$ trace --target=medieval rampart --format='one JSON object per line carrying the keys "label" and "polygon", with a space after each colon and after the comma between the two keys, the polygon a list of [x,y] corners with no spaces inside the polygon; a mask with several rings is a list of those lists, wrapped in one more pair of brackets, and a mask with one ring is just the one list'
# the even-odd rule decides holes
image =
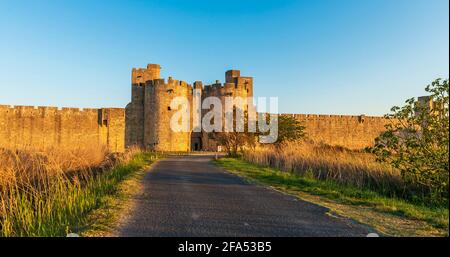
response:
{"label": "medieval rampart", "polygon": [[69,108],[65,108],[59,109],[55,107],[14,106],[0,105],[0,147],[15,149],[25,148],[42,149],[50,147],[62,147],[71,149],[75,149],[86,146],[103,146],[107,147],[114,152],[120,152],[124,150],[125,115],[124,109],[118,108],[87,109]]}
{"label": "medieval rampart", "polygon": [[380,135],[381,132],[385,131],[385,125],[393,121],[382,117],[377,117],[361,115],[357,116],[339,115],[322,115],[300,114],[282,114],[295,117],[305,128],[308,138],[315,142],[328,144],[329,145],[342,146],[351,149],[362,149],[366,147],[373,146],[375,138]]}

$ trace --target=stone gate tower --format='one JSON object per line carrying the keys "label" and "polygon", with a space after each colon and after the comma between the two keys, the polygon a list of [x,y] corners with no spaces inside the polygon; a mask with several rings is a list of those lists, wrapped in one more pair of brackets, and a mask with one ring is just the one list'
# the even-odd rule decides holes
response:
{"label": "stone gate tower", "polygon": [[[126,107],[126,130],[125,143],[127,147],[135,145],[149,150],[164,151],[216,150],[218,146],[215,140],[202,132],[175,132],[170,129],[170,122],[172,115],[176,110],[170,109],[170,103],[174,97],[184,97],[188,99],[190,111],[190,125],[192,130],[192,110],[193,88],[192,86],[183,81],[175,80],[170,77],[167,80],[160,78],[160,65],[156,64],[148,64],[146,68],[133,68],[131,81],[132,87],[132,94],[131,101]],[[209,96],[215,96],[220,98],[224,108],[225,96],[232,96],[234,97],[239,96],[243,98],[253,96],[253,78],[249,77],[240,77],[240,70],[228,70],[225,75],[225,82],[223,85],[217,80],[214,84],[203,86],[201,81],[194,82],[194,88],[202,91],[202,100]],[[202,110],[201,117],[210,110]]]}
{"label": "stone gate tower", "polygon": [[170,129],[170,122],[173,112],[170,107],[170,103],[174,97],[185,97],[192,102],[192,87],[183,81],[174,80],[170,77],[166,80],[160,78],[160,66],[156,64],[149,64],[146,69],[132,69],[132,99],[126,108],[126,137],[125,141],[127,146],[136,145],[146,149],[160,151],[190,151],[190,132],[175,132]]}

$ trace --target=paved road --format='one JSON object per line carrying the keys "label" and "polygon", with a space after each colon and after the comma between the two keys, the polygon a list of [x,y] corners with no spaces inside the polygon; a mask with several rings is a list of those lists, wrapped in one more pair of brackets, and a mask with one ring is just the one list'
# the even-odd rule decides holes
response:
{"label": "paved road", "polygon": [[242,179],[219,168],[210,163],[210,156],[198,156],[194,155],[164,159],[154,165],[151,172],[147,173],[144,179],[144,191],[136,197],[136,207],[128,218],[122,224],[119,232],[119,236],[272,236],[365,236],[370,232],[368,228],[357,224],[347,219],[333,217],[326,214],[327,209],[263,187],[247,183]]}

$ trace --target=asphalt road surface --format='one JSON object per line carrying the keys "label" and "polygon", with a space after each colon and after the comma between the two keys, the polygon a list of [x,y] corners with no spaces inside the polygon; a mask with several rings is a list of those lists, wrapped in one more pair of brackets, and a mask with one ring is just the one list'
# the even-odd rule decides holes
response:
{"label": "asphalt road surface", "polygon": [[213,236],[345,236],[365,236],[373,230],[348,219],[329,216],[326,208],[313,204],[259,185],[250,184],[241,178],[231,174],[211,163],[211,156],[203,155],[174,157],[162,160],[153,165],[152,170],[146,174],[143,181],[144,189],[135,199],[135,207],[119,228],[119,236],[178,236],[182,237]]}

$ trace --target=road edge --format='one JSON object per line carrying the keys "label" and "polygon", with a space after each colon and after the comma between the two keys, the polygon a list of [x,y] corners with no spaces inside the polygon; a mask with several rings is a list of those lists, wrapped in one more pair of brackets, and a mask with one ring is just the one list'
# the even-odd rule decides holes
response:
{"label": "road edge", "polygon": [[133,201],[134,197],[144,190],[143,180],[145,175],[151,172],[153,166],[164,158],[160,157],[159,158],[133,173],[127,178],[121,182],[117,194],[108,198],[104,206],[95,210],[87,216],[86,220],[91,223],[86,229],[79,233],[81,237],[119,237],[119,227],[125,222],[125,218],[135,209],[135,201]]}
{"label": "road edge", "polygon": [[[302,200],[328,209],[328,215],[340,217],[350,220],[368,228],[381,236],[393,237],[400,236],[413,237],[434,236],[441,237],[446,235],[441,235],[440,231],[435,229],[428,224],[422,221],[406,219],[390,214],[377,212],[368,207],[345,205],[317,195],[308,194],[304,192],[281,187],[276,187],[259,181],[259,180],[249,177],[242,172],[237,170],[229,170],[223,167],[213,159],[211,161],[212,165],[220,168],[228,173],[239,177],[250,183],[274,190],[283,194],[295,197]],[[423,228],[427,228],[436,232],[435,234],[429,234],[423,235],[417,233],[417,226],[410,225],[411,223],[418,224]],[[397,225],[386,226],[391,222]],[[409,230],[405,230],[404,227],[410,227]]]}

